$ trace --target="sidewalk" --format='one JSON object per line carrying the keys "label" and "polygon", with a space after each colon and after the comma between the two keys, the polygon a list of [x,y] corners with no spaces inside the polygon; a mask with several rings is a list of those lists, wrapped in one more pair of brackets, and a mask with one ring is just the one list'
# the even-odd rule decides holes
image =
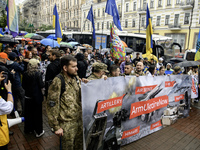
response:
{"label": "sidewalk", "polygon": [[[200,103],[195,105],[190,112],[190,116],[186,118],[180,119],[174,124],[158,131],[130,144],[121,147],[121,150],[184,150],[200,150],[200,108]],[[59,150],[59,138],[51,132],[49,127],[45,110],[43,110],[44,113],[43,118],[44,124],[43,122],[45,133],[42,137],[38,138],[35,137],[35,134],[24,134],[23,129],[23,122],[22,124],[11,127],[11,131],[14,131],[14,135],[10,137],[10,142],[8,148],[10,150]]]}

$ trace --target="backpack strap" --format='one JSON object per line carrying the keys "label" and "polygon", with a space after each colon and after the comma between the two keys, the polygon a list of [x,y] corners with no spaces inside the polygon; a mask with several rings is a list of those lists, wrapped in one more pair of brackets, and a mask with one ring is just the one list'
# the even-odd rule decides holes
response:
{"label": "backpack strap", "polygon": [[61,81],[61,88],[60,99],[62,95],[65,91],[65,82],[64,77],[60,74],[57,75],[57,76]]}

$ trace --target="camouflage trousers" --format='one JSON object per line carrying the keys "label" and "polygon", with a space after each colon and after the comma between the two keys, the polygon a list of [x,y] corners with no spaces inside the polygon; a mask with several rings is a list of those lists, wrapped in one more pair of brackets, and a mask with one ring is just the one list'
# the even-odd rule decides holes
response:
{"label": "camouflage trousers", "polygon": [[62,144],[62,150],[83,150],[83,128],[82,119],[81,119],[78,121],[64,122],[60,124],[60,125],[63,130]]}

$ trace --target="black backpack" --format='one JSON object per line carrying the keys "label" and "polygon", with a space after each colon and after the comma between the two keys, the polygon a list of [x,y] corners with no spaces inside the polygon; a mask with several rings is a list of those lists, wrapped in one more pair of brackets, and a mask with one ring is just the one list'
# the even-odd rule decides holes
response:
{"label": "black backpack", "polygon": [[61,88],[60,99],[65,90],[65,82],[64,77],[60,74],[59,74],[55,77],[58,77],[61,81]]}

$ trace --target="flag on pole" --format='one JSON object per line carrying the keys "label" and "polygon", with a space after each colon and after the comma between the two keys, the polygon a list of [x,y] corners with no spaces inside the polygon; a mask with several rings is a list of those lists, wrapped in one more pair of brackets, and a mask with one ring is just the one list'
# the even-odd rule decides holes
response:
{"label": "flag on pole", "polygon": [[61,39],[62,41],[62,36],[63,34],[61,25],[59,20],[59,16],[57,10],[56,4],[55,3],[53,14],[53,28],[55,28],[55,34],[57,38],[57,42],[60,44]]}
{"label": "flag on pole", "polygon": [[200,60],[200,29],[199,32],[197,41],[196,48],[195,61]]}
{"label": "flag on pole", "polygon": [[110,27],[110,52],[112,57],[116,59],[125,60],[126,54],[125,46],[123,44],[121,40],[112,26],[111,24]]}
{"label": "flag on pole", "polygon": [[7,23],[8,29],[12,32],[10,33],[14,36],[12,37],[16,37],[17,36],[19,31],[18,24],[18,12],[15,4],[15,0],[7,0],[7,4],[6,8],[7,14]]}
{"label": "flag on pole", "polygon": [[95,39],[95,29],[94,20],[93,13],[92,4],[89,12],[88,11],[87,19],[91,21],[92,22],[93,32],[93,39]]}
{"label": "flag on pole", "polygon": [[116,4],[115,0],[107,0],[106,8],[105,12],[112,16],[113,16],[113,21],[117,28],[121,31],[122,31],[121,26],[120,20],[119,19],[119,15]]}
{"label": "flag on pole", "polygon": [[148,3],[147,5],[146,20],[146,53],[150,52],[151,54],[152,52],[153,44],[152,35],[153,33],[151,20],[150,13],[148,7]]}

